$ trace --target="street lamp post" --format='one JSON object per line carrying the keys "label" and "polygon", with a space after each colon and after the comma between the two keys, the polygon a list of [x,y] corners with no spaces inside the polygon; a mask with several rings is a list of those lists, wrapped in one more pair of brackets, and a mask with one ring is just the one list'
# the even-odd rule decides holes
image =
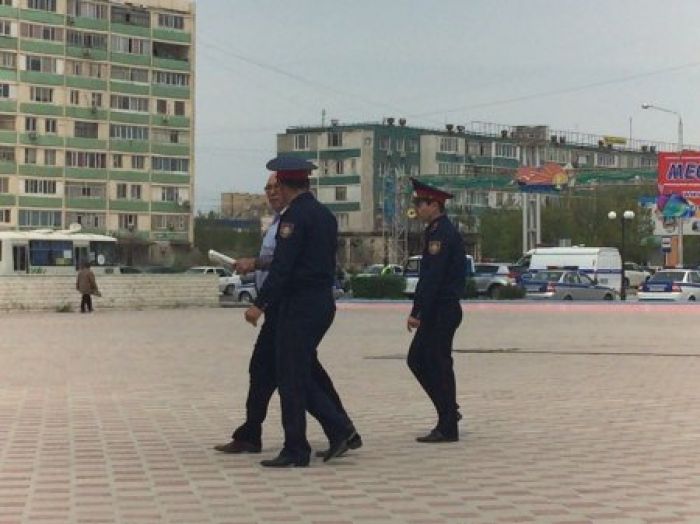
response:
{"label": "street lamp post", "polygon": [[[667,113],[674,114],[678,119],[678,151],[679,157],[682,157],[683,149],[683,122],[680,113],[666,108],[647,103],[644,103],[640,106],[644,109],[652,109]],[[678,265],[683,268],[683,218],[679,218],[678,221],[679,226],[678,243]]]}
{"label": "street lamp post", "polygon": [[[620,294],[621,300],[626,300],[625,271],[625,222],[634,219],[635,213],[630,210],[625,210],[620,218],[621,230],[621,245],[620,249],[621,263],[621,281]],[[608,216],[609,220],[614,220],[618,219],[616,211],[609,211]]]}

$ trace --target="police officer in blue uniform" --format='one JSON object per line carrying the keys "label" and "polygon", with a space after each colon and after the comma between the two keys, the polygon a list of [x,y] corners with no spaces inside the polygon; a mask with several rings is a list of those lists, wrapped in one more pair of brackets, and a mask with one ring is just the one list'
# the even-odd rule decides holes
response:
{"label": "police officer in blue uniform", "polygon": [[458,421],[461,417],[458,411],[452,353],[454,335],[462,320],[462,312],[459,300],[463,293],[466,281],[466,261],[464,243],[458,231],[445,215],[445,203],[452,195],[422,183],[412,177],[414,192],[414,203],[418,217],[427,224],[424,234],[424,243],[418,283],[416,288],[412,310],[407,320],[407,330],[417,329],[408,354],[407,364],[431,400],[438,414],[438,422],[435,428],[426,435],[417,438],[417,442],[430,443],[454,442],[459,440]]}
{"label": "police officer in blue uniform", "polygon": [[[277,304],[270,304],[265,311],[265,319],[255,343],[249,366],[250,381],[246,405],[246,420],[233,431],[231,442],[214,446],[217,451],[234,454],[247,453],[260,453],[262,449],[262,426],[267,414],[268,405],[274,392],[277,388],[275,343],[277,323]],[[279,191],[279,186],[276,175],[271,174],[265,187],[268,203],[275,213],[274,218],[264,237],[258,258],[237,259],[235,267],[238,273],[245,274],[255,270],[256,287],[258,291],[263,287],[276,246],[276,236],[279,224],[280,214],[284,207]],[[312,364],[312,376],[340,410],[345,413],[344,408],[330,378],[319,361],[315,359]],[[350,443],[350,447],[355,448],[361,445],[361,437],[357,435]]]}
{"label": "police officer in blue uniform", "polygon": [[276,172],[282,198],[287,206],[280,218],[277,234],[277,243],[269,273],[253,305],[245,313],[246,320],[254,325],[267,308],[277,305],[276,362],[278,389],[280,395],[285,439],[283,448],[276,458],[260,462],[265,467],[303,467],[309,464],[311,449],[306,437],[306,410],[310,411],[319,420],[330,441],[330,446],[324,457],[324,461],[331,460],[350,449],[357,436],[354,426],[346,414],[341,411],[312,375],[312,365],[317,356],[317,348],[335,317],[335,303],[332,291],[335,275],[337,243],[337,222],[333,214],[324,206],[318,202],[309,190],[309,174],[316,167],[308,161],[281,155],[267,163],[267,168]]}

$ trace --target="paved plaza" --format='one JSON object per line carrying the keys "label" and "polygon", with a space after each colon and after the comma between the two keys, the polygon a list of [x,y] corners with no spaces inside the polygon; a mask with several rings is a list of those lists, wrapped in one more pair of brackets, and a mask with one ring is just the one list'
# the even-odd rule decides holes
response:
{"label": "paved plaza", "polygon": [[[700,350],[697,345],[699,306],[479,303],[465,304],[466,316],[455,341],[458,395],[464,416],[461,442],[444,445],[417,444],[414,438],[433,427],[433,410],[404,363],[411,336],[404,330],[408,304],[342,303],[334,325],[321,348],[321,356],[364,440],[366,446],[326,465],[316,458],[308,469],[271,470],[259,467],[259,459],[274,457],[281,445],[279,403],[274,396],[260,455],[233,456],[213,452],[212,445],[228,441],[233,426],[242,420],[247,380],[247,365],[256,330],[242,321],[243,309],[182,309],[147,311],[98,311],[92,315],[52,313],[5,313],[0,323],[0,523],[303,523],[326,524],[375,523],[700,523]],[[315,449],[327,446],[318,427],[309,420],[310,440]]]}

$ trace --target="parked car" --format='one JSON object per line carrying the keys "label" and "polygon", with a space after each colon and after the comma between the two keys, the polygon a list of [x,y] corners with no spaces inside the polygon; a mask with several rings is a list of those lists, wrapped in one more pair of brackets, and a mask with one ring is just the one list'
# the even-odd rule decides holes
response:
{"label": "parked car", "polygon": [[395,275],[403,275],[403,267],[397,264],[390,264],[386,265],[380,264],[374,264],[365,268],[361,271],[356,276],[362,277],[369,276],[377,276],[388,273]]}
{"label": "parked car", "polygon": [[640,288],[637,296],[640,301],[689,301],[693,302],[700,299],[700,272],[696,270],[674,269],[676,270],[659,270],[644,283]]}
{"label": "parked car", "polygon": [[198,266],[187,269],[186,274],[215,274],[219,276],[219,292],[228,295],[232,296],[236,293],[236,288],[242,285],[241,277],[237,274],[233,274],[223,267],[211,266]]}
{"label": "parked car", "polygon": [[234,300],[238,302],[248,303],[252,303],[257,297],[257,291],[256,286],[254,282],[245,282],[240,285],[234,288],[232,295]]}
{"label": "parked car", "polygon": [[489,296],[491,298],[497,297],[499,290],[504,286],[508,286],[515,285],[516,281],[515,275],[511,267],[515,267],[506,263],[476,263],[473,277],[475,281],[478,293]]}
{"label": "parked car", "polygon": [[[404,292],[408,297],[412,297],[415,293],[415,291],[419,277],[422,255],[416,255],[408,258],[404,267],[403,274],[406,279],[406,286]],[[472,255],[465,255],[466,259],[465,275],[465,279],[472,278],[474,275],[474,263]]]}
{"label": "parked car", "polygon": [[531,273],[523,281],[523,286],[526,292],[526,298],[537,299],[566,300],[614,300],[616,296],[616,290],[607,286],[600,285],[597,281],[592,279],[582,272],[571,270],[544,270]]}
{"label": "parked car", "polygon": [[626,288],[638,288],[648,279],[649,279],[652,273],[646,270],[639,265],[633,262],[624,262],[625,278],[624,284]]}

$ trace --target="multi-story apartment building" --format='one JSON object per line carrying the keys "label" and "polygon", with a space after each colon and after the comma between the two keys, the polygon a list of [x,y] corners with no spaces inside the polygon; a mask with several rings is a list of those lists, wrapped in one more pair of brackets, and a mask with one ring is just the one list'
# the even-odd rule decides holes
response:
{"label": "multi-story apartment building", "polygon": [[[549,161],[567,167],[577,185],[613,183],[652,183],[656,176],[656,151],[673,150],[674,145],[635,140],[624,141],[619,138],[552,130],[546,126],[509,126],[476,122],[467,127],[449,125],[443,130],[409,127],[404,119],[387,118],[382,123],[340,124],[333,120],[330,126],[291,127],[278,136],[278,152],[303,157],[316,163],[319,167],[312,181],[312,187],[319,199],[336,214],[342,236],[340,246],[346,246],[345,263],[353,264],[392,258],[388,242],[421,227],[405,219],[411,203],[409,177],[417,176],[456,194],[448,209],[452,213],[470,215],[478,220],[479,211],[489,207],[520,206],[524,198],[513,178],[520,166],[540,166]],[[473,222],[462,225],[467,233],[475,228]]]}
{"label": "multi-story apartment building", "polygon": [[70,223],[80,223],[85,230],[114,234],[146,252],[151,245],[161,253],[177,244],[191,244],[193,235],[192,208],[194,181],[194,6],[190,0],[140,0],[134,3],[112,0],[0,0],[0,229],[67,228]]}

